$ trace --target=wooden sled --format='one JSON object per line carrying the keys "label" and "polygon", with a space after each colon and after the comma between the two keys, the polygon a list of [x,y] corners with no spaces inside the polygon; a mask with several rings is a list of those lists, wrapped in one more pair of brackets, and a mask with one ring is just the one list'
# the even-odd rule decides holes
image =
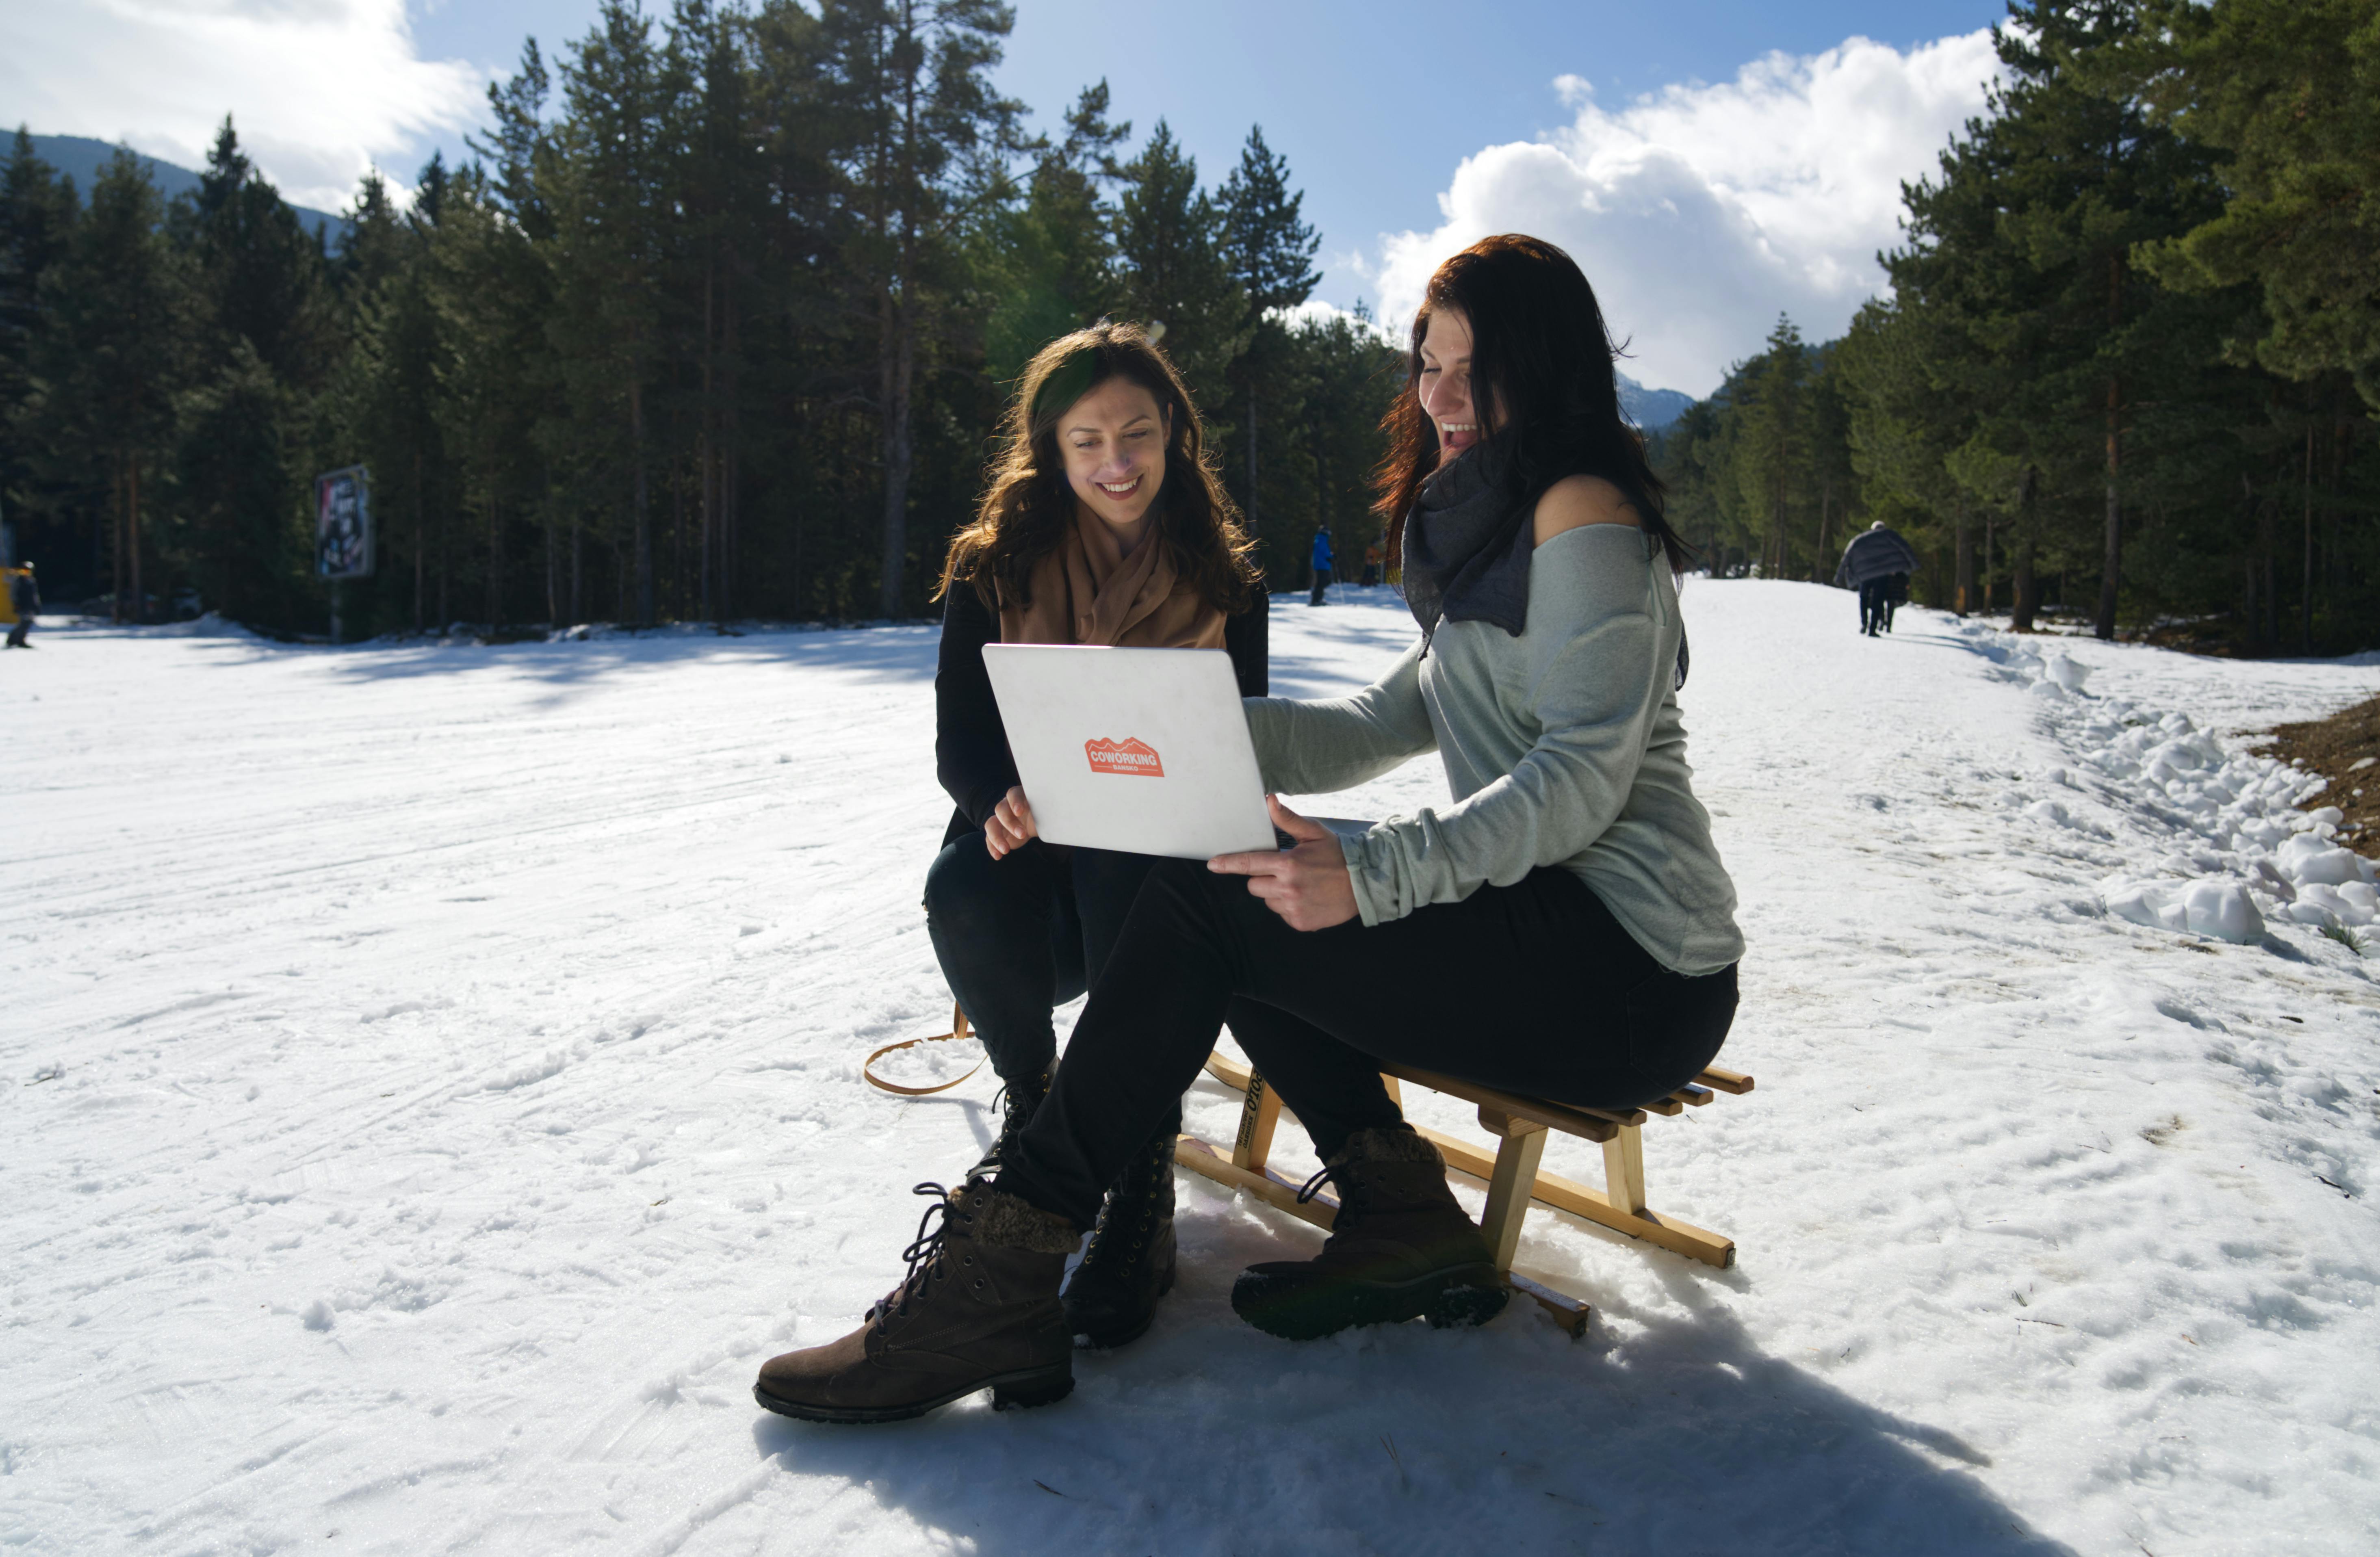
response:
{"label": "wooden sled", "polygon": [[[1573,1338],[1584,1334],[1591,1311],[1587,1303],[1512,1269],[1523,1222],[1534,1201],[1723,1269],[1735,1263],[1733,1240],[1649,1210],[1640,1131],[1649,1113],[1678,1117],[1686,1107],[1707,1105],[1720,1092],[1740,1094],[1753,1091],[1754,1077],[1714,1068],[1670,1095],[1626,1112],[1582,1108],[1524,1096],[1418,1069],[1393,1066],[1381,1071],[1390,1094],[1401,1102],[1401,1081],[1408,1081],[1477,1104],[1479,1123],[1497,1141],[1493,1152],[1419,1125],[1416,1131],[1439,1148],[1451,1170],[1488,1186],[1482,1225],[1497,1266],[1515,1290],[1535,1298]],[[1281,1110],[1278,1096],[1251,1068],[1218,1053],[1207,1061],[1207,1072],[1245,1095],[1238,1133],[1228,1153],[1185,1132],[1177,1142],[1176,1164],[1327,1229],[1335,1218],[1337,1201],[1321,1195],[1299,1204],[1299,1186],[1268,1166],[1269,1150]],[[1539,1169],[1548,1130],[1558,1130],[1602,1144],[1608,1188],[1601,1191]]]}

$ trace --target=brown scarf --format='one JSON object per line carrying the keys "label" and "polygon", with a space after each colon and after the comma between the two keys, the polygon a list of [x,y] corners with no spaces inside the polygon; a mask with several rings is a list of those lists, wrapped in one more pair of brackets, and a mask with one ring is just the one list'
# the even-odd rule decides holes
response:
{"label": "brown scarf", "polygon": [[1127,559],[1111,525],[1077,515],[1059,547],[1035,562],[1030,577],[1031,602],[1022,605],[1000,590],[999,610],[1002,643],[1123,646],[1220,648],[1224,644],[1224,614],[1178,573],[1168,549],[1154,532]]}

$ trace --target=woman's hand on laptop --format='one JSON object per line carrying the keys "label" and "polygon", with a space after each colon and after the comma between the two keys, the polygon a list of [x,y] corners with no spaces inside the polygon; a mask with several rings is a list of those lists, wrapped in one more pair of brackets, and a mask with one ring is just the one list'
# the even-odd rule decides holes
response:
{"label": "woman's hand on laptop", "polygon": [[1266,798],[1275,827],[1297,841],[1288,850],[1219,855],[1208,862],[1210,871],[1247,876],[1249,891],[1259,898],[1296,931],[1328,929],[1355,918],[1358,911],[1343,852],[1335,833],[1297,815],[1272,795]]}
{"label": "woman's hand on laptop", "polygon": [[1012,787],[987,820],[984,829],[988,854],[996,861],[1038,836],[1030,806],[1021,787]]}

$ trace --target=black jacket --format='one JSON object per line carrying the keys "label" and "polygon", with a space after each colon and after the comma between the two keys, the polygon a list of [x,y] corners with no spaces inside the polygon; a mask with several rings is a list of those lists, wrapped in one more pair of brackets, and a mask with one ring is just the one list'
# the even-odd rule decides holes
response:
{"label": "black jacket", "polygon": [[[981,827],[1008,791],[1019,782],[981,652],[986,645],[999,641],[997,618],[970,585],[956,585],[947,596],[935,683],[937,712],[936,754],[938,778],[957,806],[943,842]],[[1225,620],[1225,643],[1243,697],[1269,694],[1269,596],[1258,588],[1248,610]]]}

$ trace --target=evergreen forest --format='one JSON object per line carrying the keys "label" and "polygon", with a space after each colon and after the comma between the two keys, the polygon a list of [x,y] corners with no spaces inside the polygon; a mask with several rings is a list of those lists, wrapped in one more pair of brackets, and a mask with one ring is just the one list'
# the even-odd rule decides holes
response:
{"label": "evergreen forest", "polygon": [[1104,315],[1157,324],[1209,424],[1209,445],[1275,578],[1293,582],[1317,522],[1365,532],[1368,467],[1402,360],[1363,316],[1307,309],[1317,242],[1285,161],[1252,128],[1237,167],[1209,183],[1161,121],[1136,142],[1094,84],[1064,113],[1062,136],[1026,137],[1025,109],[990,83],[1014,13],[993,0],[677,1],[664,18],[608,0],[593,30],[550,62],[531,39],[461,167],[432,160],[404,205],[373,175],[327,241],[310,235],[224,124],[196,193],[165,202],[136,158],[120,153],[84,193],[37,160],[22,129],[0,176],[0,499],[51,599],[92,601],[126,620],[212,609],[270,632],[325,631],[331,593],[313,574],[312,477],[358,464],[369,470],[377,572],[342,585],[346,634],[568,623],[914,617],[927,612],[947,536],[968,519],[1009,386],[1040,344]]}
{"label": "evergreen forest", "polygon": [[2095,631],[2236,653],[2345,652],[2380,645],[2380,468],[2373,436],[2380,407],[2380,0],[2019,0],[1997,37],[2003,81],[1927,178],[1904,187],[1904,242],[1882,257],[1893,295],[1867,304],[1840,340],[1813,345],[1783,317],[1760,350],[1655,441],[1676,520],[1718,572],[1827,580],[1852,533],[1879,520],[1900,530],[1921,553],[1918,598],[1961,611],[2007,611],[2022,632],[2053,612]]}
{"label": "evergreen forest", "polygon": [[[1102,315],[1161,323],[1276,588],[1294,585],[1318,522],[1352,555],[1378,536],[1367,485],[1402,360],[1366,317],[1308,308],[1318,243],[1288,165],[1252,127],[1237,165],[1207,181],[1162,120],[1136,137],[1094,84],[1040,137],[991,84],[1013,12],[994,0],[676,0],[665,18],[608,0],[593,30],[549,59],[531,40],[459,167],[433,158],[405,203],[368,176],[338,230],[314,235],[247,159],[227,118],[196,193],[167,201],[128,152],[82,191],[42,163],[23,132],[0,170],[0,503],[50,596],[149,621],[202,605],[277,634],[325,632],[331,595],[312,573],[312,477],[356,464],[370,471],[378,572],[342,587],[347,635],[470,625],[491,634],[561,623],[921,616],[948,537],[969,515],[1009,384],[1040,344]],[[1927,603],[2241,653],[2341,652],[2380,640],[2380,0],[2016,0],[1998,38],[2003,80],[1926,178],[1904,187],[1904,236],[1882,260],[1892,286],[1832,343],[1807,343],[1791,319],[1652,443],[1678,526],[1715,573],[1826,580],[1853,531],[1888,522],[1926,560],[1914,588]]]}

